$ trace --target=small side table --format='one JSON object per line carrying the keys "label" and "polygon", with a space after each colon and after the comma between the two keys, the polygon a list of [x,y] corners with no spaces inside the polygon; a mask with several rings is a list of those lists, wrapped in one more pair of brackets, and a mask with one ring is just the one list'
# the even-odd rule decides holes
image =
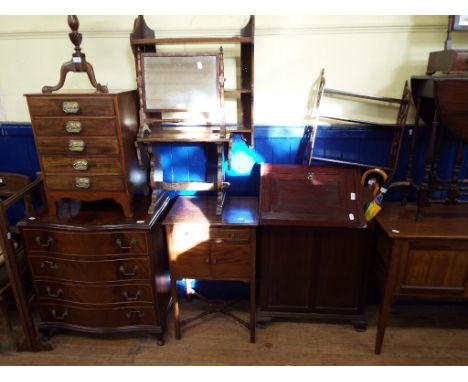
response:
{"label": "small side table", "polygon": [[449,206],[435,205],[424,209],[422,217],[416,222],[417,207],[413,205],[405,205],[388,203],[376,218],[378,226],[376,237],[376,248],[374,268],[375,277],[383,295],[378,320],[375,353],[380,354],[391,306],[395,299],[436,300],[449,300],[468,301],[468,205]]}
{"label": "small side table", "polygon": [[[177,340],[181,338],[181,326],[196,319],[211,313],[218,312],[228,315],[244,325],[250,330],[250,342],[255,344],[255,330],[256,290],[255,281],[256,227],[258,223],[258,202],[256,198],[246,197],[230,197],[226,199],[221,216],[216,214],[216,197],[187,197],[179,196],[163,223],[165,227],[167,240],[172,293],[175,334]],[[227,308],[230,304],[216,304],[210,303],[211,310],[202,313],[195,318],[180,322],[179,301],[177,296],[176,281],[182,279],[225,280],[236,280],[245,282],[250,284],[250,323],[246,322],[229,312]]]}

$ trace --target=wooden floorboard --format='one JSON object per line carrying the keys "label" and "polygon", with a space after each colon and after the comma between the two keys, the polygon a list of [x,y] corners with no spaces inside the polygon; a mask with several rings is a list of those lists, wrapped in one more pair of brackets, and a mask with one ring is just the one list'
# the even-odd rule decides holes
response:
{"label": "wooden floorboard", "polygon": [[[356,332],[351,325],[326,323],[318,321],[298,322],[273,321],[263,329],[257,329],[257,344],[248,343],[248,330],[225,316],[211,316],[182,329],[182,340],[175,340],[171,318],[166,333],[166,344],[161,347],[157,345],[155,339],[148,335],[128,334],[103,337],[65,333],[57,333],[50,341],[54,348],[53,352],[29,353],[19,353],[5,346],[6,335],[4,328],[0,328],[0,365],[468,365],[468,304],[413,304],[405,303],[395,305],[388,326],[382,355],[373,354],[378,309],[378,305],[368,305],[369,326],[367,332]],[[186,317],[197,312],[202,306],[202,302],[182,303],[182,316]],[[247,305],[244,311],[239,309],[239,314],[247,318]],[[16,326],[15,331],[19,335],[21,330]]]}

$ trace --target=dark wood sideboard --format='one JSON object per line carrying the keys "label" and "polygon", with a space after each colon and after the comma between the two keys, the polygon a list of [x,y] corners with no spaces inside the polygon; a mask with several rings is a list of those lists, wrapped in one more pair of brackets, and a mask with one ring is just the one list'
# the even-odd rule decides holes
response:
{"label": "dark wood sideboard", "polygon": [[363,195],[367,193],[360,184],[360,173],[358,169],[341,167],[284,165],[262,165],[262,172],[260,192],[260,221],[259,236],[260,258],[260,303],[257,321],[266,321],[272,318],[320,318],[346,320],[351,320],[357,329],[365,329],[367,324],[364,312],[368,271],[372,246],[373,228],[367,227],[363,216],[364,206]]}
{"label": "dark wood sideboard", "polygon": [[387,203],[382,211],[376,218],[377,223],[374,270],[375,278],[383,293],[378,322],[375,352],[380,354],[391,306],[396,299],[433,300],[468,300],[468,206],[448,206],[434,205],[424,210],[422,218],[416,222],[417,207],[413,205],[405,205]]}
{"label": "dark wood sideboard", "polygon": [[42,94],[26,94],[39,159],[44,179],[44,185],[50,214],[56,214],[56,202],[63,198],[71,198],[89,201],[111,198],[121,204],[125,216],[129,217],[133,215],[133,194],[136,189],[144,189],[146,185],[146,173],[139,168],[134,147],[138,128],[137,113],[137,91],[101,93],[75,91],[66,93]]}
{"label": "dark wood sideboard", "polygon": [[44,215],[31,217],[19,224],[24,238],[29,267],[35,291],[38,297],[41,320],[39,330],[47,335],[53,329],[65,329],[82,332],[99,334],[136,331],[154,333],[162,345],[167,312],[170,301],[170,289],[169,272],[164,243],[163,229],[160,223],[168,203],[168,198],[153,215],[147,215],[148,198],[135,197],[135,213],[133,218],[125,218],[121,213],[119,206],[111,202],[99,202],[99,208],[93,203],[85,203],[75,200],[68,203],[60,203],[57,215]]}

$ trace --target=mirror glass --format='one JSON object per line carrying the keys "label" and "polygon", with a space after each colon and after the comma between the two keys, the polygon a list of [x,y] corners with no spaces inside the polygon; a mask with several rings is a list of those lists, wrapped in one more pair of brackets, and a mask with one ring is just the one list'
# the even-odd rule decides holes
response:
{"label": "mirror glass", "polygon": [[143,68],[145,108],[149,112],[194,112],[214,114],[219,112],[220,89],[218,79],[218,54],[182,55],[170,55],[144,54],[143,59]]}

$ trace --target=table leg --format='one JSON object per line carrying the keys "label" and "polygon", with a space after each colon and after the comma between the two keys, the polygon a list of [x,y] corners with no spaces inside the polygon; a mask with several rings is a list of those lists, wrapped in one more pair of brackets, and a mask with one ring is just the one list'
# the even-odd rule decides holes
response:
{"label": "table leg", "polygon": [[387,323],[392,303],[394,299],[393,295],[397,277],[398,275],[398,268],[401,254],[404,250],[403,246],[408,244],[403,244],[397,239],[393,246],[388,267],[380,310],[379,309],[379,314],[375,347],[375,354],[381,354],[381,351]]}
{"label": "table leg", "polygon": [[393,302],[393,298],[391,294],[392,293],[384,295],[384,296],[380,306],[378,322],[377,327],[377,331],[375,347],[375,354],[381,354],[382,346],[389,314],[391,306]]}
{"label": "table leg", "polygon": [[181,339],[180,321],[179,300],[178,302],[177,292],[177,288],[176,281],[174,277],[171,277],[171,291],[173,303],[173,315],[174,323],[175,337],[177,340]]}
{"label": "table leg", "polygon": [[255,282],[251,282],[250,285],[250,342],[255,344],[256,340],[255,336],[256,320],[256,293]]}
{"label": "table leg", "polygon": [[251,253],[250,276],[250,342],[255,344],[256,340],[255,336],[256,320],[256,230],[251,228],[251,235],[252,239],[251,244]]}

